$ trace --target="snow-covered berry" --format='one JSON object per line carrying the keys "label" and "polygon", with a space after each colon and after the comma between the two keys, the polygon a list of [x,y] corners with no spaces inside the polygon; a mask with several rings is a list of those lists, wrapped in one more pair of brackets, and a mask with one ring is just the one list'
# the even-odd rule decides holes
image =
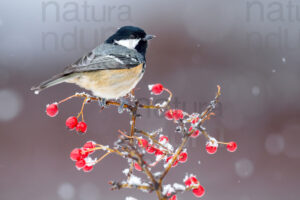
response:
{"label": "snow-covered berry", "polygon": [[56,103],[52,103],[54,104],[47,105],[46,108],[46,114],[51,117],[55,117],[58,113],[58,104]]}
{"label": "snow-covered berry", "polygon": [[165,153],[159,149],[155,149],[155,154],[156,156],[161,155],[163,155]]}
{"label": "snow-covered berry", "polygon": [[192,127],[190,127],[189,130],[190,134],[192,131],[191,137],[194,138],[198,137],[200,133],[200,131],[196,129],[195,129]]}
{"label": "snow-covered berry", "polygon": [[218,142],[215,138],[211,137],[210,138],[206,144],[206,149],[207,153],[211,154],[215,154],[217,151],[218,146]]}
{"label": "snow-covered berry", "polygon": [[159,142],[166,142],[166,144],[169,140],[170,139],[166,136],[160,136],[159,138]]}
{"label": "snow-covered berry", "polygon": [[237,146],[236,142],[231,141],[231,143],[230,141],[227,145],[227,150],[230,152],[235,152],[237,148]]}
{"label": "snow-covered berry", "polygon": [[146,149],[147,153],[151,154],[155,153],[156,149],[153,145],[148,145]]}
{"label": "snow-covered berry", "polygon": [[183,111],[179,109],[175,110],[173,112],[173,118],[176,120],[183,119],[183,115],[184,117],[183,112]]}
{"label": "snow-covered berry", "polygon": [[88,153],[92,153],[95,151],[91,149],[93,149],[97,146],[94,145],[97,144],[93,141],[90,141],[86,142],[83,146],[83,150],[87,151]]}
{"label": "snow-covered berry", "polygon": [[213,146],[208,144],[207,143],[206,148],[207,153],[211,154],[215,154],[217,151],[217,146]]}
{"label": "snow-covered berry", "polygon": [[77,118],[74,116],[70,116],[72,117],[67,118],[66,123],[65,123],[68,129],[69,128],[71,130],[75,128],[77,126],[78,122]]}
{"label": "snow-covered berry", "polygon": [[174,116],[173,118],[173,110],[171,109],[165,112],[165,118],[168,120],[173,120]]}
{"label": "snow-covered berry", "polygon": [[195,196],[199,198],[203,196],[204,196],[205,192],[205,190],[203,186],[201,185],[199,185],[198,188],[193,189],[192,191]]}
{"label": "snow-covered berry", "polygon": [[187,161],[188,156],[187,152],[181,152],[178,159],[179,162],[183,163]]}
{"label": "snow-covered berry", "polygon": [[199,117],[196,117],[192,119],[191,123],[194,124],[195,124],[199,121]]}
{"label": "snow-covered berry", "polygon": [[185,183],[186,187],[190,187],[196,185],[200,184],[199,183],[199,182],[195,176],[191,176],[187,178],[184,183]]}
{"label": "snow-covered berry", "polygon": [[78,123],[76,127],[76,131],[82,133],[86,133],[87,129],[87,124],[84,122],[82,121]]}
{"label": "snow-covered berry", "polygon": [[163,88],[164,89],[162,84],[155,84],[153,85],[149,85],[149,90],[151,90],[151,93],[155,95],[159,95],[163,92]]}

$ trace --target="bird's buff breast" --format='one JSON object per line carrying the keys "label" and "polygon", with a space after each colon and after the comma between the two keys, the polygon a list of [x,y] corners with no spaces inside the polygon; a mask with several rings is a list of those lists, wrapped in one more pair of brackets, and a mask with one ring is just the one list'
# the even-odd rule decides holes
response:
{"label": "bird's buff breast", "polygon": [[108,99],[116,99],[124,96],[130,92],[137,84],[143,76],[143,64],[141,64],[136,67],[128,69],[108,70],[102,70],[90,72],[84,72],[79,74],[73,78],[66,81],[70,83],[75,83],[81,87],[91,91],[96,96]]}

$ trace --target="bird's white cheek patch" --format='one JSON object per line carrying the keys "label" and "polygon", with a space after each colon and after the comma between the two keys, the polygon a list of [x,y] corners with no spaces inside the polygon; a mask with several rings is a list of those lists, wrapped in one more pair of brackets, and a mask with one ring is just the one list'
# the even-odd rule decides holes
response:
{"label": "bird's white cheek patch", "polygon": [[126,47],[130,49],[134,49],[137,45],[139,43],[140,39],[123,39],[125,40],[121,40],[117,41],[116,39],[115,43],[117,43],[119,45]]}

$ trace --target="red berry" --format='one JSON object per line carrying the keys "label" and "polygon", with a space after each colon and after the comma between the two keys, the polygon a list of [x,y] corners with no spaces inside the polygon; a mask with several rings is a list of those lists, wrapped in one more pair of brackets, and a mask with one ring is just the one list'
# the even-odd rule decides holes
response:
{"label": "red berry", "polygon": [[199,136],[200,132],[201,131],[193,129],[193,127],[191,127],[189,128],[189,132],[190,132],[194,131],[193,132],[191,135],[192,138],[195,138]]}
{"label": "red berry", "polygon": [[91,141],[89,141],[85,143],[83,147],[84,150],[89,153],[92,153],[96,150],[90,150],[93,149],[97,146],[95,146],[95,142]]}
{"label": "red berry", "polygon": [[199,117],[197,117],[193,119],[191,123],[194,124],[195,124],[199,121]]}
{"label": "red berry", "polygon": [[82,158],[82,150],[78,148],[76,148],[72,150],[70,154],[70,156],[71,160],[76,161],[83,159]]}
{"label": "red berry", "polygon": [[87,124],[84,122],[79,122],[76,127],[76,131],[82,133],[86,133],[87,129]]}
{"label": "red berry", "polygon": [[[172,160],[173,156],[171,156],[166,159],[166,163],[170,162]],[[178,160],[176,160],[172,165],[172,167],[176,167],[178,163]]]}
{"label": "red berry", "polygon": [[198,188],[193,189],[192,191],[195,196],[200,198],[201,197],[205,194],[205,188],[204,190],[203,186],[199,185]]}
{"label": "red berry", "polygon": [[85,149],[82,149],[81,153],[82,157],[83,158],[89,157],[88,156],[90,152]]}
{"label": "red berry", "polygon": [[217,146],[213,146],[209,144],[208,145],[207,143],[206,148],[207,153],[211,154],[215,154],[217,151]]}
{"label": "red berry", "polygon": [[139,146],[142,147],[147,148],[148,145],[148,141],[145,139],[139,139],[138,142]]}
{"label": "red berry", "polygon": [[198,184],[199,182],[195,176],[191,176],[190,178],[192,183],[194,184]]}
{"label": "red berry", "polygon": [[161,84],[153,84],[155,85],[151,85],[149,88],[153,94],[158,95],[160,95],[163,91],[163,85]]}
{"label": "red berry", "polygon": [[66,124],[67,128],[71,129],[71,130],[75,128],[78,123],[77,118],[73,116],[69,117],[66,121]]}
{"label": "red berry", "polygon": [[146,151],[150,154],[154,153],[156,150],[156,148],[152,145],[148,145],[148,148],[147,146]]}
{"label": "red berry", "polygon": [[168,199],[170,200],[177,200],[177,196],[175,195],[174,195],[170,198]]}
{"label": "red berry", "polygon": [[173,112],[173,116],[175,120],[183,119],[183,111],[179,109],[178,110],[174,110]]}
{"label": "red berry", "polygon": [[173,118],[173,110],[171,109],[165,112],[165,118],[168,120],[172,120]]}
{"label": "red berry", "polygon": [[192,183],[190,178],[189,178],[185,181],[185,184],[188,188]]}
{"label": "red berry", "polygon": [[159,149],[155,149],[155,154],[156,156],[161,155],[163,155],[165,153]]}
{"label": "red berry", "polygon": [[189,177],[187,180],[186,178],[185,184],[187,187],[191,187],[190,186],[199,184],[199,182],[196,177],[193,176]]}
{"label": "red berry", "polygon": [[159,141],[159,142],[163,142],[164,141],[168,142],[169,140],[167,136],[160,136]]}
{"label": "red berry", "polygon": [[134,166],[137,171],[142,171],[142,170],[141,166],[137,163],[135,161]]}
{"label": "red berry", "polygon": [[181,152],[179,156],[179,160],[178,158],[179,162],[183,163],[187,161],[188,156],[187,152]]}
{"label": "red berry", "polygon": [[169,156],[166,160],[166,164],[167,163],[171,160],[173,156]]}
{"label": "red berry", "polygon": [[52,103],[54,104],[47,105],[46,110],[47,115],[51,117],[55,117],[58,113],[58,104],[56,103]]}
{"label": "red berry", "polygon": [[[167,199],[169,200],[177,200],[177,196],[175,195],[174,195],[171,197]],[[172,193],[167,193],[167,197],[171,196],[171,194]]]}
{"label": "red berry", "polygon": [[83,159],[79,160],[75,163],[75,164],[78,169],[79,169],[83,168],[86,164],[85,160]]}
{"label": "red berry", "polygon": [[178,160],[177,160],[173,163],[172,167],[176,167],[178,164]]}
{"label": "red berry", "polygon": [[232,141],[233,142],[229,142],[227,145],[227,150],[230,152],[235,152],[237,148],[237,144],[236,143]]}
{"label": "red berry", "polygon": [[199,136],[200,132],[199,130],[195,130],[191,135],[192,138],[195,138]]}
{"label": "red berry", "polygon": [[83,171],[85,172],[89,172],[93,169],[93,165],[90,166],[86,165],[83,167]]}

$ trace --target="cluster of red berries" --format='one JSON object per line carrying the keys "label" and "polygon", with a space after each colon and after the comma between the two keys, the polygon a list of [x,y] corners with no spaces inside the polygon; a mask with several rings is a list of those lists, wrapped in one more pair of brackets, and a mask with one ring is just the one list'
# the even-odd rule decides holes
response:
{"label": "cluster of red berries", "polygon": [[70,116],[72,117],[67,118],[66,123],[67,129],[68,127],[71,131],[72,130],[76,128],[76,131],[80,133],[86,133],[87,129],[87,124],[84,122],[83,121],[79,122],[78,121],[76,117],[74,116]]}
{"label": "cluster of red berries", "polygon": [[[206,145],[206,149],[207,153],[211,154],[215,154],[216,153],[218,148],[218,144],[216,140],[214,139],[211,140],[209,140]],[[230,141],[232,142],[227,143],[226,147],[229,152],[235,152],[237,150],[237,146],[236,142]],[[213,140],[213,142],[211,141]]]}
{"label": "cluster of red berries", "polygon": [[70,155],[70,159],[74,161],[75,161],[75,165],[78,170],[82,169],[84,172],[88,172],[92,170],[95,163],[95,161],[88,156],[94,152],[95,145],[96,143],[92,141],[87,141],[82,148],[76,148],[71,151]]}
{"label": "cluster of red berries", "polygon": [[168,120],[176,120],[183,119],[184,115],[183,111],[179,109],[171,109],[165,112],[165,118]]}
{"label": "cluster of red berries", "polygon": [[198,123],[200,118],[197,116],[198,117],[193,117],[191,121],[191,123],[195,125],[197,123]]}
{"label": "cluster of red berries", "polygon": [[[156,161],[154,164],[150,164],[151,167],[162,160],[166,161],[164,167],[168,166],[170,162],[174,159],[174,155],[169,156],[169,150],[173,152],[173,147],[169,142],[169,138],[161,134],[158,140],[160,145],[148,141],[147,139],[139,138],[137,143],[139,147],[143,148],[147,153],[156,155]],[[92,170],[95,164],[101,160],[92,159],[90,156],[95,150],[99,149],[94,141],[88,141],[80,148],[73,149],[70,154],[70,159],[75,162],[75,167],[79,170],[83,170],[84,172],[88,172]],[[195,138],[200,135],[200,130],[197,128],[200,122],[199,113],[194,113],[190,115],[179,109],[168,109],[164,115],[167,120],[173,120],[175,123],[180,122],[189,122],[191,126],[188,130],[190,137]],[[191,190],[196,197],[202,197],[205,193],[205,189],[200,183],[194,175],[185,176],[184,183],[187,189]],[[209,140],[206,144],[206,151],[210,154],[215,154],[217,151],[219,143],[228,145],[226,147],[229,152],[234,152],[237,148],[237,144],[233,141],[228,143],[218,142],[215,138],[208,136]],[[87,124],[83,120],[83,115],[82,117],[82,121],[78,121],[78,118],[82,112],[77,117],[73,116],[68,117],[65,123],[66,127],[71,130],[76,129],[77,132],[84,133],[87,131]],[[149,85],[149,89],[153,95],[160,95],[165,91],[169,93],[171,98],[172,93],[161,84],[157,84]],[[171,166],[176,167],[180,163],[184,163],[187,161],[188,157],[187,151],[183,149]],[[47,105],[46,110],[47,115],[54,118],[58,113],[58,103]],[[174,193],[169,190],[166,194],[168,200],[177,200],[177,196],[172,194]],[[134,162],[134,168],[138,171],[143,171],[140,163]],[[161,148],[162,144],[166,148]]]}
{"label": "cluster of red berries", "polygon": [[[156,145],[150,144],[149,143],[146,139],[141,138],[138,140],[138,144],[139,146],[144,148],[145,149],[147,153],[152,154],[154,153],[156,156],[162,155],[165,153],[162,150],[156,147],[154,146]],[[164,142],[168,143],[169,138],[165,136],[161,136],[159,139],[159,142]]]}
{"label": "cluster of red berries", "polygon": [[[188,156],[187,152],[181,152],[176,160],[173,164],[172,167],[176,167],[180,161],[180,163],[185,163],[187,161],[188,157]],[[169,156],[168,159],[167,157],[165,162],[167,163],[172,160],[173,156]]]}
{"label": "cluster of red berries", "polygon": [[201,197],[205,194],[205,190],[203,186],[201,185],[200,184],[200,183],[195,176],[191,175],[190,177],[186,177],[184,181],[184,182],[186,186],[186,187],[191,188],[189,187],[193,188],[192,191],[195,196],[200,198]]}
{"label": "cluster of red berries", "polygon": [[200,132],[198,129],[195,129],[191,126],[189,129],[189,133],[191,133],[190,137],[191,136],[193,138],[195,138],[199,136]]}
{"label": "cluster of red berries", "polygon": [[151,91],[151,93],[155,95],[159,95],[163,92],[164,88],[162,84],[152,84],[154,85],[150,85],[148,86],[150,91]]}
{"label": "cluster of red berries", "polygon": [[[165,152],[159,148],[155,147],[155,145],[149,143],[146,139],[140,138],[139,137],[138,144],[139,146],[145,149],[146,152],[150,154],[155,154],[155,156],[160,156],[165,154]],[[184,163],[187,161],[188,157],[188,155],[186,151],[182,151],[184,152],[181,152],[176,160],[173,164],[172,167],[173,167],[177,166],[180,161],[180,163]],[[161,135],[159,138],[159,142],[164,145],[169,143],[169,138],[166,136]],[[141,166],[137,163],[134,163],[134,166],[137,171],[142,171],[142,170]],[[172,160],[173,156],[170,156],[165,159],[165,163],[167,164],[168,162]]]}
{"label": "cluster of red berries", "polygon": [[[68,129],[72,130],[76,128],[76,131],[80,133],[86,133],[87,129],[87,124],[84,122],[83,121],[79,122],[75,116],[70,116],[72,117],[67,118],[66,123],[65,123]],[[55,117],[58,113],[59,112],[58,107],[58,103],[53,103],[51,104],[46,106],[46,114],[51,117]]]}

